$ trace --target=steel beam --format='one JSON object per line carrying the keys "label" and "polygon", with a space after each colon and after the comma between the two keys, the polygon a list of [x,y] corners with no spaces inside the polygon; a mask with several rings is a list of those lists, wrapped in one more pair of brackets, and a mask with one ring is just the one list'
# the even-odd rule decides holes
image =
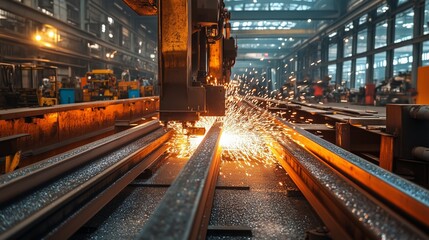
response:
{"label": "steel beam", "polygon": [[304,10],[302,11],[231,11],[231,20],[234,21],[243,20],[248,21],[252,21],[277,20],[281,21],[302,20],[306,20],[310,19],[315,20],[333,20],[337,19],[340,15],[339,16],[339,11],[335,10]]}
{"label": "steel beam", "polygon": [[268,38],[266,37],[275,38],[283,38],[287,37],[300,38],[308,38],[316,34],[316,30],[306,29],[285,29],[281,30],[277,29],[279,30],[233,30],[231,34],[233,36],[238,36],[238,39],[247,38]]}
{"label": "steel beam", "polygon": [[220,152],[219,143],[222,130],[222,124],[217,121],[211,128],[180,174],[168,190],[152,215],[143,228],[139,235],[138,239],[205,239],[213,198],[219,170],[220,158]]}

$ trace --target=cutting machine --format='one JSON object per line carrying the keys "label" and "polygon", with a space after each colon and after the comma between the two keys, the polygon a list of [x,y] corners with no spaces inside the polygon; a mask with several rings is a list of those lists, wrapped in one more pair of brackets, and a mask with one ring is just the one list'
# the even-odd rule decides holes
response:
{"label": "cutting machine", "polygon": [[124,2],[140,15],[158,15],[159,62],[160,106],[160,120],[165,122],[172,121],[182,122],[185,126],[192,125],[202,116],[225,116],[225,85],[229,82],[231,69],[234,64],[237,53],[235,39],[230,36],[230,25],[229,20],[230,16],[225,7],[223,0],[162,0],[158,2],[154,0],[124,0]]}

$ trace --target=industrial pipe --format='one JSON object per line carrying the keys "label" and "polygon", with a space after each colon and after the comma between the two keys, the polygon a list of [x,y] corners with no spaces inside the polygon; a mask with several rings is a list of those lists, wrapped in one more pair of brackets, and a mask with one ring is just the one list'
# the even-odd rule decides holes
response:
{"label": "industrial pipe", "polygon": [[412,156],[418,159],[423,160],[429,162],[429,148],[418,146],[420,147],[414,147],[412,150]]}
{"label": "industrial pipe", "polygon": [[427,105],[419,105],[415,106],[412,106],[409,111],[410,115],[410,117],[415,119],[422,120],[429,120],[429,106]]}

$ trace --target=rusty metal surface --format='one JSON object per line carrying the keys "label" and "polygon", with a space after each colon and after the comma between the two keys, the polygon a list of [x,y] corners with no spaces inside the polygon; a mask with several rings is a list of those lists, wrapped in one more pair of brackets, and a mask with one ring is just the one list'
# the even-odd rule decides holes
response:
{"label": "rusty metal surface", "polygon": [[147,16],[156,15],[158,11],[157,6],[157,4],[155,0],[123,0],[126,4],[138,14]]}
{"label": "rusty metal surface", "polygon": [[0,202],[7,202],[49,181],[53,178],[60,176],[65,172],[70,171],[79,166],[88,162],[94,158],[114,149],[121,145],[131,141],[161,126],[158,121],[155,120],[112,136],[108,138],[100,140],[94,143],[88,144],[60,155],[55,156],[44,161],[36,165],[32,165],[9,174],[0,176],[0,192],[5,193],[0,195]]}
{"label": "rusty metal surface", "polygon": [[4,110],[0,110],[0,120],[7,120],[26,117],[38,116],[50,113],[54,113],[73,110],[89,108],[104,108],[111,105],[126,104],[133,104],[139,102],[158,102],[160,97],[154,96],[150,96],[152,97],[147,97],[127,99],[114,100],[104,101],[99,101],[80,103],[70,104],[58,105],[47,107],[25,108],[12,109]]}
{"label": "rusty metal surface", "polygon": [[217,41],[214,43],[209,45],[209,55],[210,53],[209,62],[209,69],[210,77],[214,79],[219,83],[223,81],[223,71],[222,67],[223,57],[223,53],[222,49],[223,45],[223,41]]}
{"label": "rusty metal surface", "polygon": [[116,120],[132,120],[143,117],[156,111],[159,106],[159,101],[158,97],[149,97],[145,98],[129,99],[61,105],[41,108],[31,108],[7,110],[0,110],[0,137],[24,133],[29,134],[30,137],[17,140],[17,146],[20,150],[27,151],[43,148],[52,145],[69,141],[91,135],[91,134],[113,128]]}
{"label": "rusty metal surface", "polygon": [[222,130],[220,122],[213,125],[180,174],[169,188],[160,204],[143,228],[139,235],[138,239],[191,239],[204,238],[206,233],[209,216],[203,216],[210,213],[211,205],[219,170],[220,156],[219,142]]}

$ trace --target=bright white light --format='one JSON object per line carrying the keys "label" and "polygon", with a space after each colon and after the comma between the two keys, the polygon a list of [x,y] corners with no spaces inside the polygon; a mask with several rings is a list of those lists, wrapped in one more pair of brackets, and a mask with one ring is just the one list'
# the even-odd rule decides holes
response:
{"label": "bright white light", "polygon": [[110,17],[107,18],[109,24],[112,25],[114,22],[114,20]]}

